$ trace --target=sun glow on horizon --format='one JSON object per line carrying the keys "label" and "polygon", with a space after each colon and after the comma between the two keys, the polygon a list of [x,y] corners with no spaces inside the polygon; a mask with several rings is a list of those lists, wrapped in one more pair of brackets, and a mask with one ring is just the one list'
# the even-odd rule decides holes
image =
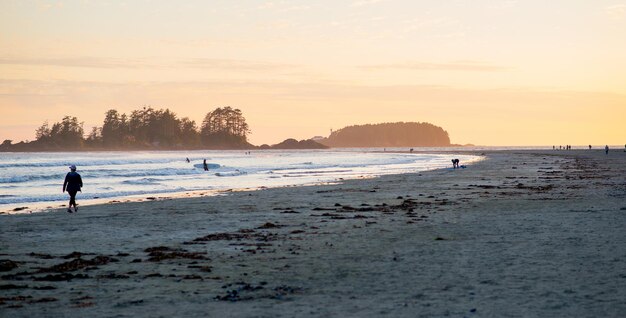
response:
{"label": "sun glow on horizon", "polygon": [[168,1],[0,1],[0,139],[34,140],[34,130],[46,120],[54,122],[69,114],[85,122],[85,131],[102,123],[105,111],[112,108],[127,113],[144,105],[171,109],[181,117],[189,117],[199,124],[207,112],[219,106],[231,106],[241,109],[252,130],[250,141],[254,144],[275,144],[287,138],[305,139],[350,125],[402,121],[430,122],[447,130],[453,143],[485,145],[622,144],[626,142],[626,1],[527,1],[495,0],[428,2],[404,0],[368,1],[187,1],[180,3]]}

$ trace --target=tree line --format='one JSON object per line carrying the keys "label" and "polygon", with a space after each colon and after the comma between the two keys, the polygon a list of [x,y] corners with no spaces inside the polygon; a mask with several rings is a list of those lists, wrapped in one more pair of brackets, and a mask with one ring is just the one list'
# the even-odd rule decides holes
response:
{"label": "tree line", "polygon": [[149,106],[134,110],[129,114],[121,113],[114,109],[107,110],[102,126],[93,127],[86,135],[82,124],[77,117],[65,116],[61,121],[50,124],[46,121],[36,129],[36,140],[29,142],[20,142],[14,145],[10,139],[0,144],[0,151],[39,151],[88,150],[163,150],[196,149],[318,149],[330,147],[427,147],[450,146],[450,140],[447,132],[440,127],[428,123],[404,122],[360,125],[349,126],[332,132],[329,137],[317,140],[302,140],[288,139],[276,145],[263,145],[256,147],[248,142],[247,138],[251,131],[240,109],[228,106],[217,108],[207,113],[199,128],[196,122],[186,117],[180,118],[169,109],[155,109]]}
{"label": "tree line", "polygon": [[76,117],[66,116],[59,122],[51,124],[45,122],[36,129],[36,140],[31,142],[23,142],[13,145],[11,140],[5,140],[0,146],[0,150],[18,151],[25,150],[63,150],[86,149],[126,150],[135,149],[247,149],[255,147],[248,142],[247,138],[251,131],[242,114],[241,110],[227,106],[217,108],[207,113],[199,128],[195,122],[186,117],[180,118],[169,109],[155,109],[151,107],[144,107],[133,111],[128,115],[113,109],[106,111],[102,126],[94,127],[86,136],[83,125]]}

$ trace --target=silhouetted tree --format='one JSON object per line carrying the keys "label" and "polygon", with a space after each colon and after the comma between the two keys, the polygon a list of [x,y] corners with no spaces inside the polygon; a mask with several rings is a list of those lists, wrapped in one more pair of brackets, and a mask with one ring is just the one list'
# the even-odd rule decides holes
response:
{"label": "silhouetted tree", "polygon": [[79,122],[76,117],[65,116],[61,122],[54,123],[51,128],[47,121],[36,130],[36,143],[46,148],[74,149],[83,147],[83,136],[84,132],[83,127],[83,123]]}
{"label": "silhouetted tree", "polygon": [[172,146],[179,145],[180,141],[180,122],[175,114],[168,109],[164,110],[160,110],[153,112],[154,116],[149,124],[150,129],[149,130],[153,144],[155,142],[162,146]]}
{"label": "silhouetted tree", "polygon": [[4,140],[0,146],[0,151],[11,151],[13,146],[15,146],[12,144],[12,140],[6,139],[8,140]]}
{"label": "silhouetted tree", "polygon": [[45,121],[41,126],[36,129],[36,141],[43,143],[48,142],[50,138],[51,132],[48,121]]}
{"label": "silhouetted tree", "polygon": [[149,146],[151,142],[150,127],[150,123],[154,117],[154,110],[150,107],[143,107],[143,109],[135,110],[131,112],[128,125],[129,129],[129,134],[135,138],[130,142],[140,145],[145,146]]}
{"label": "silhouetted tree", "polygon": [[200,142],[199,133],[195,121],[191,120],[185,117],[180,120],[179,126],[180,132],[180,139],[183,145],[194,147],[199,146]]}
{"label": "silhouetted tree", "polygon": [[82,147],[83,143],[83,136],[84,134],[83,123],[78,121],[77,117],[65,116],[60,123],[56,123],[52,126],[51,131],[51,136],[54,141],[59,145],[66,146],[70,148],[78,148]]}
{"label": "silhouetted tree", "polygon": [[102,143],[104,147],[111,148],[122,146],[128,131],[125,115],[120,115],[117,110],[111,109],[106,112],[104,121],[100,132],[102,139]]}
{"label": "silhouetted tree", "polygon": [[9,139],[0,144],[0,150],[4,151],[23,150],[53,150],[82,148],[97,149],[146,149],[159,148],[172,149],[199,148],[203,145],[214,148],[249,148],[254,147],[247,142],[247,136],[250,130],[240,110],[229,107],[218,108],[208,113],[204,119],[200,132],[194,121],[186,117],[179,119],[175,113],[168,109],[161,109],[157,110],[151,107],[145,107],[132,111],[129,116],[114,109],[106,111],[102,127],[93,127],[88,135],[84,137],[83,123],[78,121],[76,117],[65,116],[61,121],[51,125],[46,121],[36,129],[36,139],[33,143],[23,142],[14,145]]}
{"label": "silhouetted tree", "polygon": [[246,147],[250,146],[247,142],[247,136],[250,132],[249,127],[239,109],[234,109],[229,106],[222,108],[218,108],[210,112],[206,115],[202,124],[201,133],[201,138],[203,145],[211,147],[226,147],[230,146],[239,147]]}
{"label": "silhouetted tree", "polygon": [[102,133],[102,128],[98,127],[93,127],[91,131],[85,140],[85,144],[87,147],[94,148],[101,148],[103,144]]}

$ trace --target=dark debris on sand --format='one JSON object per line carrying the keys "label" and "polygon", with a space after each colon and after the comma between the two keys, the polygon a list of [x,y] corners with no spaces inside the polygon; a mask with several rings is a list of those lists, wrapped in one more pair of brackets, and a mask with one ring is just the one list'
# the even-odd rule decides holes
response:
{"label": "dark debris on sand", "polygon": [[233,286],[238,286],[237,288],[228,290],[224,295],[219,295],[214,298],[217,300],[235,302],[266,298],[268,299],[289,300],[287,296],[301,293],[303,289],[299,287],[294,287],[285,285],[281,285],[274,288],[265,288],[266,282],[262,282],[258,285],[255,286],[244,282],[239,282],[222,286],[222,288],[227,288]]}
{"label": "dark debris on sand", "polygon": [[[63,256],[31,253],[28,255],[41,259],[52,259],[61,258],[68,261],[48,267],[39,268],[35,271],[4,275],[11,279],[22,280],[57,282],[91,278],[100,279],[130,279],[132,274],[140,274],[136,271],[125,273],[103,272],[92,275],[69,273],[75,271],[96,269],[100,266],[119,261],[111,256],[128,258],[129,254],[120,252],[116,255],[108,256],[101,255],[88,259],[84,259],[88,255],[95,255],[90,253],[74,252]],[[303,239],[301,234],[308,233],[301,229],[294,229],[282,234],[272,232],[286,226],[273,222],[266,222],[255,228],[243,229],[234,232],[214,233],[199,237],[182,244],[204,244],[211,241],[231,241],[230,245],[254,247],[251,249],[241,249],[242,251],[254,254],[268,246],[272,246],[271,241]],[[227,290],[213,298],[217,300],[234,302],[261,299],[290,300],[292,295],[302,294],[303,289],[299,287],[280,285],[273,287],[268,287],[266,281],[255,285],[243,282],[222,286]],[[374,218],[373,214],[363,212],[393,213],[402,210],[408,212],[407,216],[417,217],[412,211],[420,204],[431,204],[431,202],[418,202],[412,199],[405,199],[399,205],[384,204],[371,205],[365,204],[354,206],[336,203],[334,207],[328,208],[313,208],[314,211],[331,212],[318,215],[335,219],[365,219]],[[155,246],[144,249],[148,257],[147,261],[154,262],[183,259],[194,260],[210,260],[204,252],[193,252],[182,248],[163,246]],[[187,280],[224,279],[221,277],[206,277],[196,274],[186,274],[176,275],[169,273],[148,272],[135,277],[152,278],[175,278],[179,281]],[[214,270],[212,266],[194,261],[185,266],[190,269],[195,269],[199,272],[210,273]],[[12,304],[18,308],[31,303],[57,301],[52,297],[36,299],[31,298],[18,302]],[[95,304],[89,298],[82,300],[73,300],[71,303],[73,308],[91,307]],[[7,284],[0,285],[0,289],[28,289],[28,285]],[[0,269],[7,268],[14,269],[19,264],[8,260],[1,260]],[[278,209],[284,213],[300,213],[289,207]],[[56,289],[52,285],[42,287],[29,287],[33,289]],[[140,258],[127,259],[132,263],[142,262]],[[377,222],[366,222],[366,225],[373,224]],[[312,225],[310,229],[320,229]],[[292,254],[300,254],[293,250]],[[42,273],[48,274],[44,276],[38,275]]]}
{"label": "dark debris on sand", "polygon": [[237,232],[233,233],[217,233],[209,234],[205,236],[197,238],[191,241],[185,242],[182,244],[203,244],[209,241],[219,241],[223,240],[228,241],[232,241],[253,240],[262,242],[275,241],[283,237],[275,233],[263,232],[257,232],[252,229],[242,229]]}
{"label": "dark debris on sand", "polygon": [[48,254],[44,254],[31,252],[31,253],[28,254],[29,256],[41,259],[51,259],[56,258],[53,256]]}
{"label": "dark debris on sand", "polygon": [[0,260],[0,272],[3,272],[10,271],[18,267],[18,263],[14,261],[7,259],[2,259],[4,260]]}
{"label": "dark debris on sand", "polygon": [[0,305],[7,304],[9,305],[5,308],[19,308],[23,307],[23,304],[30,304],[39,303],[54,302],[59,300],[53,297],[45,297],[36,299],[29,295],[26,296],[20,295],[17,296],[7,297],[0,297]]}
{"label": "dark debris on sand", "polygon": [[91,253],[83,253],[75,251],[62,257],[63,259],[80,258],[83,256],[90,255],[94,255]]}
{"label": "dark debris on sand", "polygon": [[99,279],[127,279],[131,277],[127,275],[126,275],[111,273],[107,274],[99,275],[96,277]]}
{"label": "dark debris on sand", "polygon": [[59,272],[65,272],[74,271],[85,268],[90,267],[108,264],[110,262],[115,262],[118,260],[107,256],[97,256],[90,260],[86,260],[79,258],[74,259],[74,260],[55,265],[47,268],[42,268],[36,273]]}
{"label": "dark debris on sand", "polygon": [[4,285],[0,285],[0,290],[20,289],[25,289],[29,287],[28,285],[18,285],[10,284],[6,284]]}
{"label": "dark debris on sand", "polygon": [[187,259],[206,260],[207,258],[204,252],[190,252],[186,250],[180,249],[173,249],[168,247],[162,246],[158,246],[145,249],[144,252],[148,253],[149,258],[148,261],[154,262],[158,262],[163,260],[178,259]]}
{"label": "dark debris on sand", "polygon": [[[106,256],[97,256],[92,259],[87,260],[79,258],[76,258],[70,261],[48,267],[40,268],[33,272],[25,271],[0,277],[4,280],[24,280],[26,276],[30,276],[30,279],[37,281],[69,281],[73,279],[82,279],[89,278],[89,275],[79,274],[75,274],[77,275],[66,273],[83,269],[88,270],[97,268],[96,266],[108,264],[110,262],[116,262],[116,259]],[[44,273],[59,273],[57,274],[49,274],[45,276],[32,276],[34,275]],[[35,287],[35,289],[55,289],[51,286],[39,288]],[[79,257],[76,253],[74,256]]]}
{"label": "dark debris on sand", "polygon": [[258,227],[257,229],[270,229],[279,228],[283,227],[283,225],[279,225],[274,223],[268,222],[266,222],[266,223]]}
{"label": "dark debris on sand", "polygon": [[83,274],[77,274],[63,273],[61,274],[51,274],[41,277],[34,277],[33,280],[36,281],[70,281],[73,279],[84,279],[91,278],[87,275]]}

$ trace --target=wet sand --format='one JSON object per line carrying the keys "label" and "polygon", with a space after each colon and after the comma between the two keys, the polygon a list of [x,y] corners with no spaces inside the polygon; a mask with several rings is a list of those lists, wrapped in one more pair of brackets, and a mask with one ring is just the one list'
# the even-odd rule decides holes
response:
{"label": "wet sand", "polygon": [[607,156],[601,150],[484,152],[487,159],[464,169],[449,169],[344,182],[338,185],[299,187],[235,193],[225,196],[86,206],[74,215],[61,210],[23,215],[0,215],[0,315],[15,317],[126,317],[216,316],[225,317],[426,317],[439,316],[466,317],[622,317],[626,308],[626,153],[614,151]]}

